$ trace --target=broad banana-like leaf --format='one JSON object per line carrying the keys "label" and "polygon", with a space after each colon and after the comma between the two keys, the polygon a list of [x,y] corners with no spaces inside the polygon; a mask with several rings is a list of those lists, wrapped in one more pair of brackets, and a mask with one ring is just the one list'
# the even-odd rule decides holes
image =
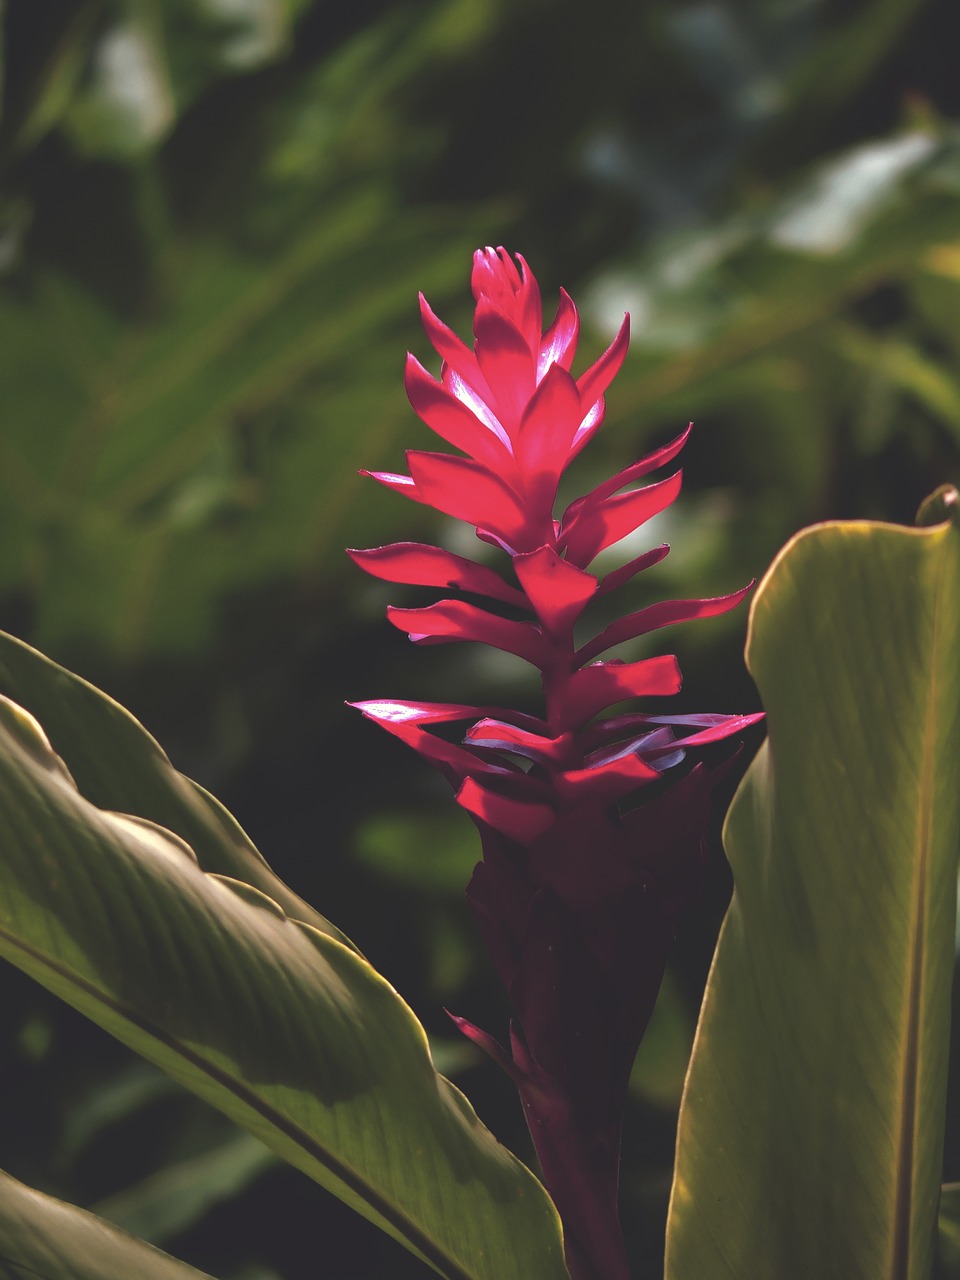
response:
{"label": "broad banana-like leaf", "polygon": [[915,529],[865,522],[829,523],[802,532],[785,547],[760,586],[751,613],[746,657],[767,708],[769,737],[740,785],[723,834],[736,885],[712,967],[682,1105],[667,1246],[667,1280],[929,1280],[934,1253],[942,1157],[960,825],[960,527],[956,490],[940,496],[941,524]]}
{"label": "broad banana-like leaf", "polygon": [[[483,1128],[463,1095],[434,1070],[423,1029],[389,984],[349,946],[308,922],[288,916],[274,898],[239,878],[203,871],[190,844],[151,820],[104,810],[83,796],[33,716],[5,698],[0,701],[0,953],[228,1115],[417,1254],[448,1280],[562,1280],[566,1276],[557,1213],[537,1180]],[[100,749],[93,717],[87,751]]]}
{"label": "broad banana-like leaf", "polygon": [[0,631],[0,694],[9,697],[40,721],[55,751],[63,758],[82,795],[99,807],[133,814],[171,830],[191,846],[203,870],[231,876],[265,892],[282,906],[285,912],[352,946],[346,937],[278,878],[232,816],[195,782],[176,771],[158,744],[132,715],[109,696],[15,638]]}
{"label": "broad banana-like leaf", "polygon": [[40,1193],[0,1171],[0,1272],[6,1280],[134,1280],[211,1280],[208,1276],[126,1233],[90,1213]]}

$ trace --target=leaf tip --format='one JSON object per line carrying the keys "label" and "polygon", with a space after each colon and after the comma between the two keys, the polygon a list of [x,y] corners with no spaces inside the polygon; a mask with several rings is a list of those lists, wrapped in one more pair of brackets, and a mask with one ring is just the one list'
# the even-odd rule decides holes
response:
{"label": "leaf tip", "polygon": [[921,503],[914,522],[919,527],[926,527],[950,521],[954,524],[960,526],[960,492],[954,485],[946,484],[940,486]]}

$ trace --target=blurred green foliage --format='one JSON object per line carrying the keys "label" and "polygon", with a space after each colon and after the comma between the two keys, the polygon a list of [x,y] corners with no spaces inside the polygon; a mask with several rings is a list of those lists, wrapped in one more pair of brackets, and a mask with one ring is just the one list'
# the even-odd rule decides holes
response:
{"label": "blurred green foliage", "polygon": [[[761,573],[797,527],[830,516],[911,519],[922,496],[960,470],[960,99],[947,38],[952,0],[594,0],[369,0],[337,7],[314,0],[8,0],[3,9],[3,115],[0,121],[0,623],[122,698],[172,750],[176,763],[222,795],[284,877],[354,938],[447,1045],[441,1002],[485,1025],[504,1026],[506,1010],[476,949],[457,885],[475,855],[474,837],[429,772],[342,710],[342,699],[390,694],[489,701],[518,685],[517,669],[453,650],[418,656],[382,619],[389,592],[353,571],[342,546],[459,533],[357,477],[358,468],[400,469],[404,447],[432,447],[401,392],[403,349],[427,350],[415,318],[417,289],[462,333],[469,318],[468,259],[480,243],[502,243],[526,253],[549,299],[565,284],[585,313],[584,355],[597,354],[625,308],[633,315],[634,348],[608,399],[608,422],[572,481],[578,490],[695,419],[684,498],[649,536],[675,548],[638,594],[717,594]],[[80,1203],[118,1205],[164,1245],[218,1276],[314,1276],[317,1233],[338,1233],[359,1277],[417,1266],[287,1171],[229,1159],[233,1132],[157,1080],[132,1087],[128,1057],[14,975],[5,975],[1,1124],[10,1172]],[[676,971],[638,1071],[623,1190],[638,1264],[659,1265],[679,1077],[727,880],[721,867],[681,938]],[[748,711],[756,702],[739,657],[745,618],[735,615],[677,637],[692,707]],[[450,1060],[486,1119],[523,1154],[530,1154],[508,1083],[462,1054]]]}

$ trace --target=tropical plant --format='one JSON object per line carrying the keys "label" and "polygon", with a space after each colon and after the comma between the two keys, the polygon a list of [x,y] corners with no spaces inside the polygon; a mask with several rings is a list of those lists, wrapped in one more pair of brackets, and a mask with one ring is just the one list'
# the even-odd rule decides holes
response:
{"label": "tropical plant", "polygon": [[[706,803],[715,780],[700,764],[684,773],[686,751],[710,747],[758,717],[629,713],[594,722],[594,715],[627,696],[660,696],[678,688],[676,659],[592,660],[660,625],[731,609],[745,594],[645,607],[575,647],[572,626],[588,601],[663,557],[658,546],[598,581],[585,566],[676,495],[676,479],[619,492],[678,453],[684,436],[551,515],[561,472],[603,420],[603,394],[622,357],[626,331],[586,374],[572,378],[577,314],[567,298],[542,341],[537,282],[502,252],[475,259],[476,355],[424,308],[427,330],[447,361],[440,384],[411,361],[407,391],[428,425],[471,457],[409,453],[410,477],[378,473],[381,482],[468,521],[509,556],[516,582],[440,548],[404,543],[353,554],[364,568],[389,581],[453,587],[534,614],[534,623],[454,600],[390,616],[416,640],[480,639],[532,661],[544,674],[545,719],[492,707],[376,701],[361,708],[443,769],[481,830],[485,853],[470,889],[471,907],[519,1015],[509,1057],[487,1033],[456,1019],[515,1078],[559,1219],[543,1187],[483,1126],[459,1091],[437,1073],[415,1016],[342,933],[281,883],[218,802],[175,770],[143,728],[110,699],[20,642],[0,640],[0,952],[383,1229],[439,1274],[458,1280],[539,1276],[610,1280],[631,1274],[615,1218],[619,1125],[630,1062],[652,1009],[674,923],[704,845]],[[714,962],[681,1115],[667,1259],[668,1277],[931,1276],[942,1150],[960,814],[954,767],[960,750],[960,540],[960,495],[948,486],[924,507],[920,529],[862,523],[823,525],[796,537],[756,591],[746,655],[769,712],[769,739],[743,781],[726,828],[737,888]],[[198,1274],[95,1219],[5,1180],[0,1188],[0,1241],[15,1275]],[[479,714],[461,747],[431,730]]]}
{"label": "tropical plant", "polygon": [[[184,772],[221,798],[272,861],[248,858],[241,873],[296,914],[308,900],[337,922],[422,1020],[437,1069],[466,1091],[487,1127],[533,1169],[537,1161],[511,1081],[448,1021],[445,1006],[504,1036],[511,1012],[463,895],[480,852],[474,822],[418,757],[342,705],[384,691],[542,714],[536,667],[483,643],[436,646],[417,664],[383,620],[383,606],[425,607],[437,591],[359,578],[341,548],[416,540],[501,569],[510,562],[450,516],[376,492],[359,467],[404,471],[403,444],[425,446],[398,390],[402,350],[424,354],[414,297],[420,287],[459,333],[470,328],[464,264],[484,240],[522,247],[551,299],[565,283],[580,303],[583,352],[602,352],[629,310],[633,334],[600,430],[560,483],[560,508],[671,439],[693,417],[681,495],[640,531],[673,548],[657,567],[588,605],[595,630],[659,600],[728,593],[763,574],[797,528],[834,519],[911,521],[924,493],[960,475],[959,83],[950,64],[952,0],[624,0],[325,4],[318,0],[9,0],[0,10],[0,625],[132,709]],[[352,1276],[421,1277],[425,1265],[230,1120],[17,969],[0,964],[0,1164],[20,1182],[87,1209],[224,1280],[309,1280],[338,1256]],[[756,728],[716,794],[708,849],[628,1086],[619,1199],[627,1253],[638,1275],[661,1275],[680,1100],[713,947],[731,891],[718,820],[762,731]],[[669,711],[760,710],[741,656],[744,609],[671,632],[685,680]],[[89,732],[64,732],[58,699],[21,684],[0,688],[37,717],[86,798],[178,830],[172,813],[109,779],[142,739],[122,735],[112,751]],[[960,1178],[960,1072],[949,1074],[943,1178]],[[707,1143],[731,1143],[687,1089],[683,1146],[704,1122]],[[876,628],[908,668],[917,657],[878,596]],[[943,1195],[942,1268],[957,1256],[956,1186]],[[765,1184],[745,1182],[745,1199],[762,1218],[780,1158],[772,1134]],[[670,1267],[686,1256],[678,1232],[692,1221],[674,1194]],[[775,1057],[786,1082],[798,1070],[786,1038]],[[616,546],[588,567],[598,578],[616,571]],[[746,883],[744,822],[730,853]],[[204,865],[236,878],[208,840]],[[453,722],[426,731],[452,743]],[[650,656],[642,636],[624,656]],[[204,846],[196,823],[178,834]]]}
{"label": "tropical plant", "polygon": [[[541,291],[526,262],[501,249],[478,251],[473,259],[475,349],[468,349],[420,299],[425,328],[444,364],[438,384],[411,355],[406,378],[408,398],[425,423],[467,457],[407,451],[410,476],[373,473],[386,486],[475,526],[478,538],[509,556],[511,582],[485,566],[435,547],[407,542],[350,554],[374,576],[429,587],[452,587],[520,614],[516,619],[457,598],[416,609],[388,608],[388,619],[419,644],[477,640],[522,658],[540,670],[545,711],[542,717],[497,708],[378,700],[354,704],[442,770],[479,829],[484,852],[466,895],[481,934],[517,1013],[508,1055],[492,1037],[458,1016],[458,1027],[502,1065],[517,1085],[545,1182],[563,1218],[567,1262],[574,1280],[626,1280],[630,1269],[617,1220],[621,1130],[631,1068],[657,998],[678,916],[695,886],[704,852],[711,793],[727,768],[698,766],[673,780],[689,752],[722,741],[762,717],[632,712],[596,718],[614,704],[677,694],[682,680],[675,656],[600,660],[598,656],[670,624],[721,614],[741,603],[749,588],[715,599],[660,602],[618,618],[580,644],[574,630],[587,607],[664,558],[669,546],[654,546],[600,578],[587,569],[605,549],[634,535],[678,496],[680,472],[651,485],[628,487],[675,459],[690,431],[571,502],[558,521],[553,514],[561,477],[603,423],[606,391],[627,354],[628,320],[597,363],[573,379],[580,317],[565,291],[552,325],[543,332]],[[436,737],[431,728],[471,719],[462,746]]]}

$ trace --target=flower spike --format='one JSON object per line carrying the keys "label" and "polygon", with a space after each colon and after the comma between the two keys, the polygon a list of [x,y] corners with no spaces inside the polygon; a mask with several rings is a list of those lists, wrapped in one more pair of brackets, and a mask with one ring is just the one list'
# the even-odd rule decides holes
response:
{"label": "flower spike", "polygon": [[[483,855],[466,893],[477,927],[517,1012],[506,1049],[486,1032],[451,1014],[456,1025],[508,1072],[518,1088],[546,1183],[563,1219],[567,1262],[573,1280],[630,1280],[617,1209],[620,1131],[630,1069],[655,1003],[678,917],[697,885],[704,859],[711,792],[731,766],[732,756],[695,758],[753,725],[761,716],[662,713],[652,706],[601,716],[617,703],[665,698],[681,688],[680,666],[671,654],[634,661],[600,657],[616,646],[661,627],[720,614],[738,606],[750,588],[709,599],[666,601],[626,612],[577,649],[573,629],[592,599],[615,591],[668,554],[666,544],[652,547],[599,580],[588,568],[596,557],[671,504],[680,492],[681,472],[637,487],[637,482],[674,461],[691,429],[573,501],[559,519],[553,514],[560,478],[603,421],[604,398],[627,353],[628,319],[606,351],[578,378],[571,374],[579,336],[578,309],[563,290],[555,319],[543,333],[540,287],[524,259],[501,248],[477,251],[471,281],[476,303],[472,349],[449,329],[420,296],[423,326],[443,364],[437,380],[411,355],[404,375],[409,400],[422,422],[459,454],[408,451],[409,476],[370,472],[382,485],[474,527],[479,537],[501,549],[513,572],[509,575],[439,548],[408,542],[349,553],[362,569],[383,580],[465,593],[484,602],[444,596],[425,608],[387,608],[390,621],[418,644],[477,641],[514,653],[540,670],[545,706],[543,718],[492,706],[377,700],[352,704],[441,770],[480,832]],[[468,722],[459,745],[431,730],[458,721]]]}

